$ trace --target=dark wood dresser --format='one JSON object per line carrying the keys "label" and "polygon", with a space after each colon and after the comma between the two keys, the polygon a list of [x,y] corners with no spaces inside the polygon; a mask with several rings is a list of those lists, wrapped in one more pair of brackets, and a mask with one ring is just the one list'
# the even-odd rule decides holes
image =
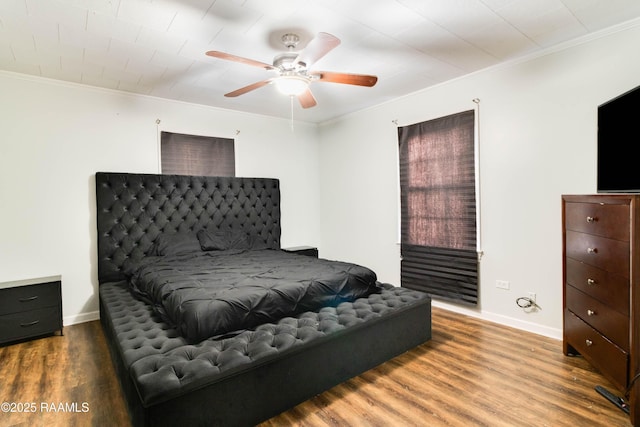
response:
{"label": "dark wood dresser", "polygon": [[52,333],[59,330],[62,334],[62,320],[61,283],[60,275],[42,278],[0,283],[0,344],[34,337]]}
{"label": "dark wood dresser", "polygon": [[639,381],[635,381],[636,374],[640,372],[640,228],[640,195],[613,194],[609,195],[562,195],[563,243],[563,350],[566,355],[580,354],[613,383],[618,389],[618,395],[622,396],[628,387],[632,385],[630,396],[631,418],[633,424],[640,427],[640,416]]}

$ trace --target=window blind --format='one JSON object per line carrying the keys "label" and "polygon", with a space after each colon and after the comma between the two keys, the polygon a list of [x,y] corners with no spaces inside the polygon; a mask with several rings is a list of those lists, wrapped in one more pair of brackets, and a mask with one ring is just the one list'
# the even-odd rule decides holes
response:
{"label": "window blind", "polygon": [[235,176],[235,156],[233,139],[183,134],[167,132],[161,132],[161,168],[163,174],[175,174],[209,176]]}
{"label": "window blind", "polygon": [[465,304],[476,305],[478,296],[478,268],[476,238],[475,151],[474,147],[475,113],[472,109],[465,112],[398,128],[401,208],[401,286],[425,291],[435,297]]}

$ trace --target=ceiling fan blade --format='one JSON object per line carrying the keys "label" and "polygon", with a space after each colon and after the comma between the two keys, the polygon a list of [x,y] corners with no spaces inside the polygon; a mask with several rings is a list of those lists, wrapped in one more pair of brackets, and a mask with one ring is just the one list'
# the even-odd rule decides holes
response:
{"label": "ceiling fan blade", "polygon": [[257,67],[269,70],[275,69],[273,65],[250,59],[218,51],[207,51],[206,55],[217,58],[241,63],[248,65]]}
{"label": "ceiling fan blade", "polygon": [[314,38],[308,44],[298,55],[294,62],[296,64],[300,63],[304,66],[308,67],[324,56],[330,51],[336,47],[341,43],[340,39],[328,33],[321,32]]}
{"label": "ceiling fan blade", "polygon": [[319,76],[319,81],[335,83],[354,85],[370,87],[374,86],[378,80],[377,76],[369,75],[355,74],[332,72],[322,71],[318,71],[309,74]]}
{"label": "ceiling fan blade", "polygon": [[274,79],[269,79],[261,81],[260,81],[244,87],[228,93],[223,96],[227,97],[236,97],[264,86],[269,84]]}
{"label": "ceiling fan blade", "polygon": [[303,108],[310,108],[316,106],[317,104],[316,100],[309,88],[306,89],[306,90],[297,96],[300,103]]}

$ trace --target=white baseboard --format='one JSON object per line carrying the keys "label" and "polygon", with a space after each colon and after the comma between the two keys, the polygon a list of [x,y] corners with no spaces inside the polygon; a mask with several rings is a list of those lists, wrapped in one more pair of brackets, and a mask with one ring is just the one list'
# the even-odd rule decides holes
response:
{"label": "white baseboard", "polygon": [[68,326],[81,323],[97,320],[101,317],[99,311],[94,311],[92,312],[84,313],[80,313],[76,315],[70,316],[65,316],[63,319],[63,325]]}
{"label": "white baseboard", "polygon": [[562,340],[562,329],[553,328],[525,321],[494,313],[469,309],[451,304],[449,304],[439,301],[432,300],[432,306],[455,312],[469,316],[511,327],[540,335],[558,340]]}

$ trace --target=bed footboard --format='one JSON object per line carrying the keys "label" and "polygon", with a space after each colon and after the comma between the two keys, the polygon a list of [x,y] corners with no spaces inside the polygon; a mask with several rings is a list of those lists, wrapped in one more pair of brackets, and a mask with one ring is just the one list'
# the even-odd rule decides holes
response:
{"label": "bed footboard", "polygon": [[[330,332],[274,353],[267,353],[239,366],[234,366],[213,374],[199,367],[200,377],[192,377],[186,364],[207,349],[239,347],[230,341],[215,347],[211,341],[198,350],[195,346],[186,344],[150,312],[144,315],[144,303],[132,299],[124,285],[110,289],[110,285],[102,285],[101,290],[101,318],[112,356],[129,408],[133,424],[137,426],[170,426],[181,425],[250,426],[266,420],[340,383],[380,364],[431,339],[431,301],[425,294],[403,288],[388,288],[370,302],[366,297],[348,305],[346,309],[353,316],[340,316],[342,320],[329,327]],[[172,388],[166,377],[167,370],[182,376],[180,384]],[[381,303],[392,307],[378,316],[375,312],[381,310]],[[306,313],[298,317],[311,318],[315,313]],[[253,341],[254,338],[241,337],[232,339]],[[166,390],[153,389],[157,374],[157,386]],[[176,358],[176,354],[188,356]]]}

